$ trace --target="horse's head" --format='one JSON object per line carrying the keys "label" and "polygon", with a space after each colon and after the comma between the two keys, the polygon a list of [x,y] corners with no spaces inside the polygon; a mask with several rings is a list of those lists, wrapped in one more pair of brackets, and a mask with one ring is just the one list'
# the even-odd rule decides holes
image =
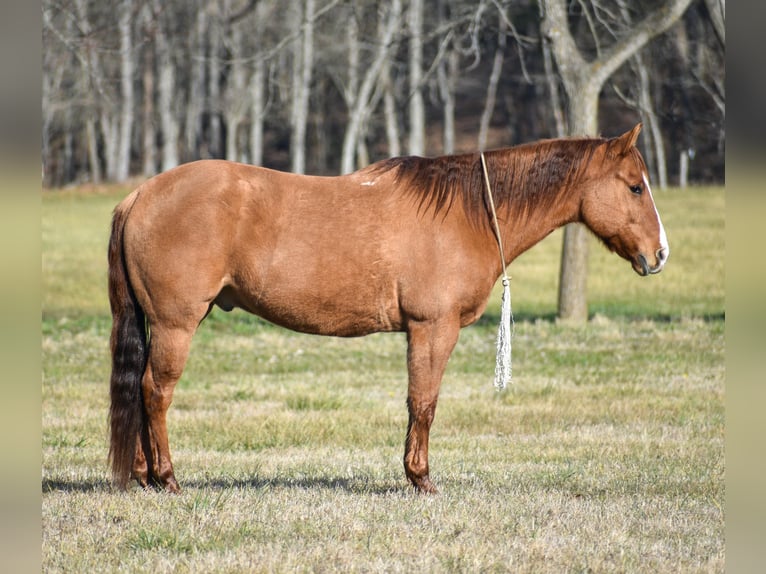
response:
{"label": "horse's head", "polygon": [[610,249],[631,263],[634,270],[641,276],[658,273],[662,270],[670,252],[664,228],[654,202],[650,188],[645,164],[635,144],[641,128],[640,122],[633,129],[619,137],[607,140],[589,165],[581,207],[581,217],[584,222]]}

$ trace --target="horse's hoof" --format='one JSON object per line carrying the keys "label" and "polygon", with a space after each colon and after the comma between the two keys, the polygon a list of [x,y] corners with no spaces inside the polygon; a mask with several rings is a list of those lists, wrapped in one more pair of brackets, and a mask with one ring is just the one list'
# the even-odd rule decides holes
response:
{"label": "horse's hoof", "polygon": [[429,495],[433,495],[438,494],[438,490],[430,480],[429,476],[424,476],[426,477],[419,478],[413,481],[413,485],[416,491],[420,494]]}
{"label": "horse's hoof", "polygon": [[166,492],[173,494],[180,494],[181,489],[174,477],[171,476],[166,482],[164,487]]}

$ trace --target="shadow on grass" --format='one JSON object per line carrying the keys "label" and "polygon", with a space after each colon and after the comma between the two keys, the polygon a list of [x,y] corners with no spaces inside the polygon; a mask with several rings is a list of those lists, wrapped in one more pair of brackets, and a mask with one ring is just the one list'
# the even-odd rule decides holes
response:
{"label": "shadow on grass", "polygon": [[[610,319],[625,321],[629,323],[643,321],[652,321],[665,324],[689,318],[700,319],[706,323],[725,321],[725,312],[685,315],[659,313],[655,314],[635,314],[627,313],[623,314],[603,313],[597,311],[590,314],[588,320],[592,320],[597,316],[604,316]],[[557,313],[533,313],[519,312],[513,314],[514,323],[534,323],[538,322],[549,323],[557,323]],[[500,320],[500,313],[486,312],[473,324],[482,327],[496,327]]]}
{"label": "shadow on grass", "polygon": [[403,494],[415,491],[401,481],[378,480],[367,477],[350,478],[336,477],[302,477],[298,478],[285,476],[275,477],[255,477],[243,479],[221,477],[199,480],[191,480],[184,483],[187,488],[194,489],[226,490],[235,489],[256,490],[260,491],[272,489],[319,490],[339,491],[356,494],[373,494],[380,495]]}
{"label": "shadow on grass", "polygon": [[88,479],[78,480],[56,479],[42,479],[42,494],[48,494],[55,492],[78,493],[95,493],[106,492],[114,490],[110,482],[105,479]]}
{"label": "shadow on grass", "polygon": [[[403,495],[416,492],[401,481],[382,481],[364,477],[354,478],[310,477],[295,478],[283,476],[270,478],[264,477],[255,477],[243,479],[221,477],[186,481],[181,484],[182,490],[245,490],[264,491],[272,489],[317,490],[341,491],[356,494],[390,495],[394,494]],[[71,493],[95,493],[118,492],[107,479],[68,480],[64,479],[42,479],[42,494],[48,494],[56,492]],[[163,492],[160,487],[149,487],[147,491]],[[135,482],[128,490],[135,490],[139,488]]]}

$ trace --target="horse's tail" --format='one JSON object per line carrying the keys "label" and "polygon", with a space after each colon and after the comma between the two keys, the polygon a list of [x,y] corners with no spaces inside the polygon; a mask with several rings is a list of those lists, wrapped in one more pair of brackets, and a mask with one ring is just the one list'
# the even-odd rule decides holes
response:
{"label": "horse's tail", "polygon": [[116,486],[125,490],[130,479],[136,451],[137,439],[143,423],[144,416],[141,384],[147,360],[148,348],[144,313],[136,298],[127,273],[123,241],[125,223],[137,196],[135,191],[115,208],[108,250],[108,262],[109,266],[108,285],[109,297],[113,321],[110,342],[112,365],[110,384],[110,394],[111,404],[109,413],[110,435],[109,457],[111,461],[113,480]]}

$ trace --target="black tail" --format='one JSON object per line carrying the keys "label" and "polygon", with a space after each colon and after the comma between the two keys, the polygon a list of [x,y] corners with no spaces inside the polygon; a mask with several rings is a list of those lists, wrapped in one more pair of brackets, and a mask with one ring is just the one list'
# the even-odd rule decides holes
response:
{"label": "black tail", "polygon": [[110,340],[112,362],[109,422],[111,431],[109,456],[112,467],[113,481],[120,489],[125,489],[130,479],[136,451],[137,438],[142,428],[144,414],[141,384],[148,356],[147,337],[144,313],[137,301],[127,275],[123,245],[123,234],[126,218],[135,199],[135,192],[118,206],[114,213],[108,251],[109,274],[108,281],[109,296],[113,322]]}

